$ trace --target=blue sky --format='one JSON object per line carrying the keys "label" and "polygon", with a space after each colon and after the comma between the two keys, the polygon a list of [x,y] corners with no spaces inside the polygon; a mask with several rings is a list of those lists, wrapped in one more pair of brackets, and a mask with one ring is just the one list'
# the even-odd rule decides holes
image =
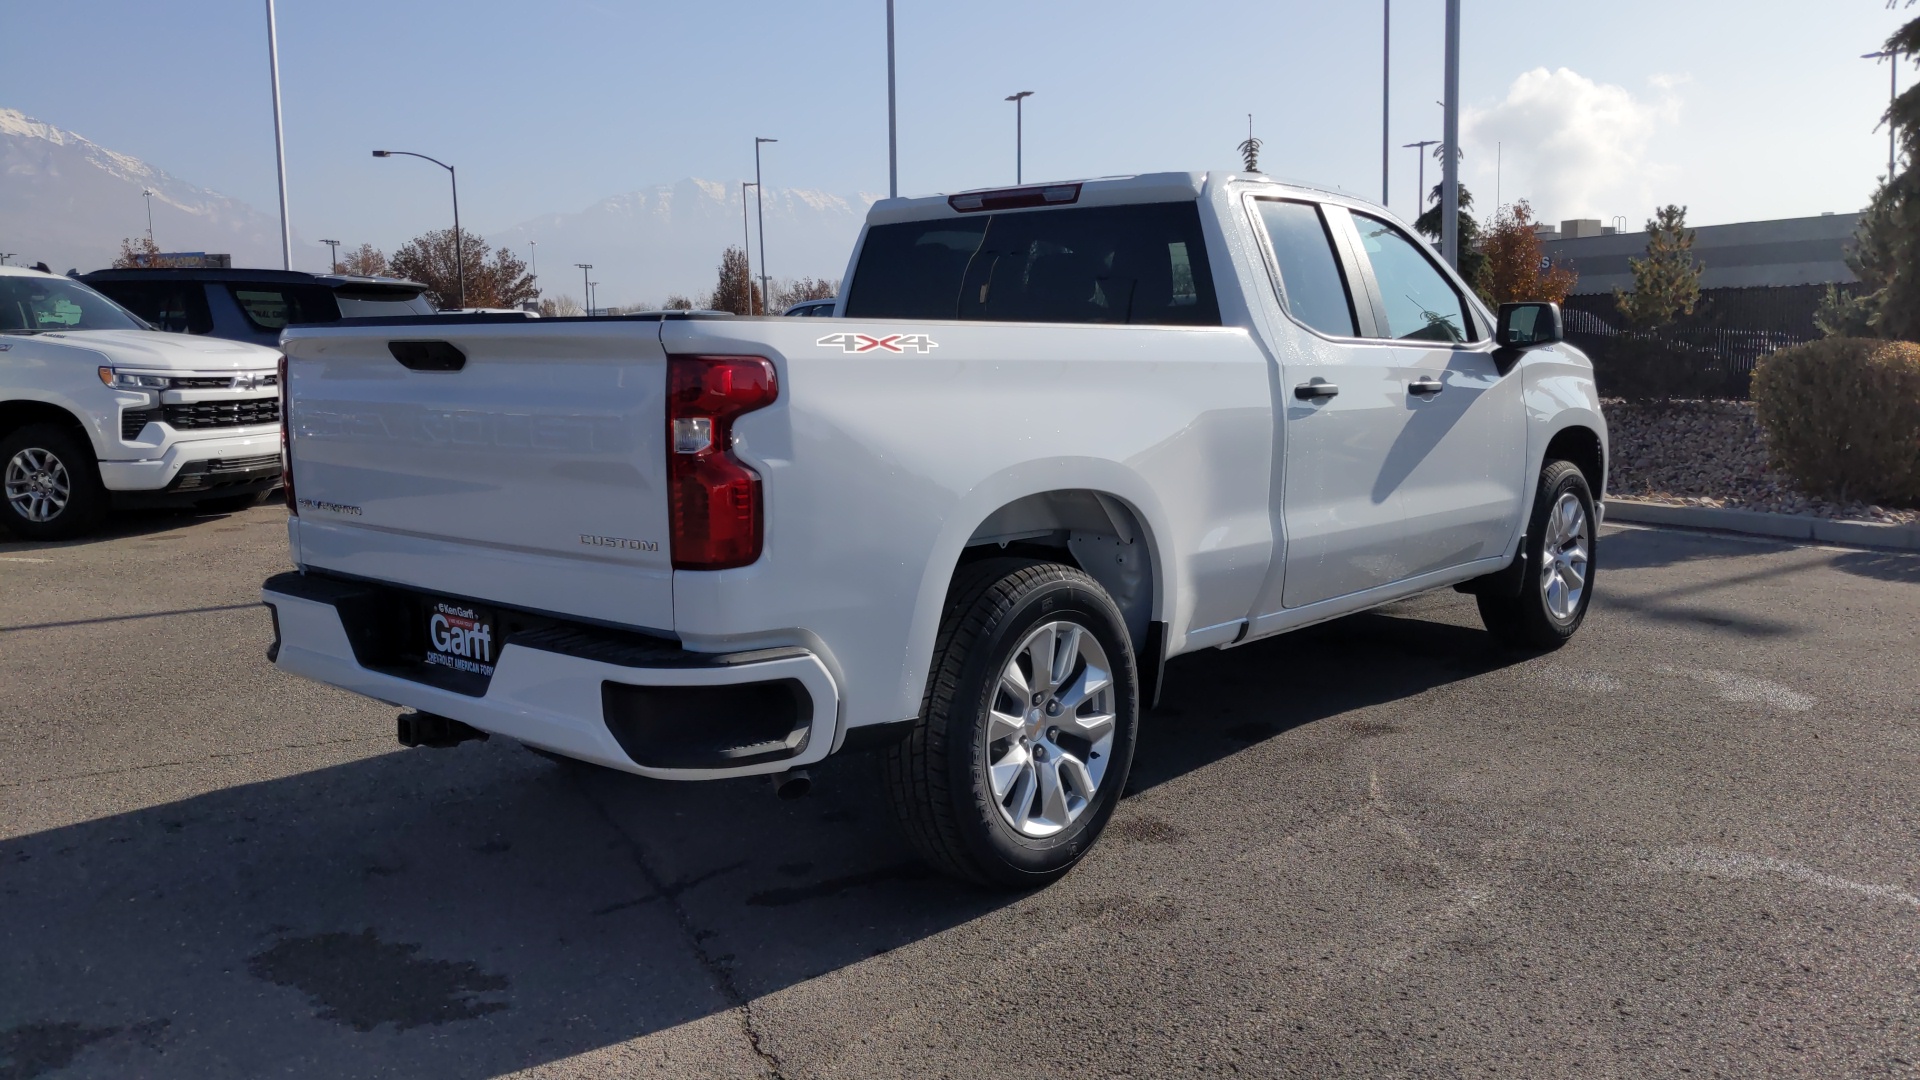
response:
{"label": "blue sky", "polygon": [[[752,135],[780,137],[766,153],[769,183],[846,193],[886,191],[883,0],[777,3],[431,0],[279,0],[292,217],[303,235],[368,239],[384,247],[441,222],[444,177],[425,163],[370,158],[378,145],[429,153],[460,166],[464,221],[481,233],[683,176],[733,181],[752,176]],[[1467,180],[1491,197],[1497,142],[1504,198],[1532,197],[1543,217],[1647,217],[1657,201],[1689,203],[1698,224],[1858,209],[1885,166],[1885,137],[1872,131],[1886,99],[1887,68],[1859,58],[1913,13],[1872,0],[1629,0],[1584,3],[1466,0],[1464,99],[1472,114]],[[1230,165],[1252,111],[1267,171],[1379,195],[1380,3],[1235,0],[1174,4],[1122,0],[898,0],[902,191],[909,194],[1012,182],[1014,121],[1005,94],[1033,89],[1025,114],[1029,179]],[[275,198],[261,0],[1,0],[0,102],[270,211]],[[1394,204],[1404,211],[1413,200],[1413,154],[1398,144],[1439,135],[1441,0],[1398,0],[1395,9]]]}

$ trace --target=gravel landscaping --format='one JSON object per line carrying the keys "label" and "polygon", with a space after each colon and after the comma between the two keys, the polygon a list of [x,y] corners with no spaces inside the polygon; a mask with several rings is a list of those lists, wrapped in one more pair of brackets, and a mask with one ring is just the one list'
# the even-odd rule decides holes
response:
{"label": "gravel landscaping", "polygon": [[1692,401],[1655,405],[1634,405],[1615,400],[1604,403],[1610,443],[1608,494],[1680,505],[1727,507],[1840,519],[1898,523],[1920,521],[1920,509],[1895,508],[1861,503],[1840,504],[1801,493],[1788,475],[1769,469],[1767,448],[1751,402]]}

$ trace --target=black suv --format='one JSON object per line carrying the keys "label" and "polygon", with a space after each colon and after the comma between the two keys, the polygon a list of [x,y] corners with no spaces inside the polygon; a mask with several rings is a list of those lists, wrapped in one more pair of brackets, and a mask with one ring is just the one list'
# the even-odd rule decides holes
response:
{"label": "black suv", "polygon": [[424,296],[425,285],[404,279],[359,277],[261,269],[173,268],[98,270],[78,279],[161,330],[228,338],[277,348],[281,330],[291,323],[325,323],[355,318],[431,315],[436,311]]}

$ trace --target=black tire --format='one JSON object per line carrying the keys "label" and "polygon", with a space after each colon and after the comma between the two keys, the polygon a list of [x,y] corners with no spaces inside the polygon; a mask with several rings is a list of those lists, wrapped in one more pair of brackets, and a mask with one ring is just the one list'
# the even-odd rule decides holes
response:
{"label": "black tire", "polygon": [[[982,885],[1022,890],[1044,885],[1065,874],[1095,842],[1110,817],[1130,772],[1138,721],[1138,680],[1135,660],[1122,615],[1106,592],[1086,574],[1067,566],[1020,558],[993,558],[962,567],[951,586],[935,646],[923,708],[909,735],[883,752],[883,767],[891,804],[902,827],[923,858],[941,872]],[[1048,622],[1069,622],[1090,635],[1105,655],[1112,679],[1113,736],[1094,795],[1065,827],[1043,839],[1024,835],[1005,817],[988,781],[988,713],[999,692],[1000,675],[1032,631]]]}
{"label": "black tire", "polygon": [[[96,460],[84,437],[54,423],[25,425],[0,440],[0,522],[18,538],[35,541],[67,540],[90,531],[103,519],[109,507],[109,498],[101,482]],[[24,468],[29,461],[54,462],[66,485],[65,504],[44,520],[33,520],[13,496],[23,490],[8,483],[21,477],[15,469],[16,461]]]}
{"label": "black tire", "polygon": [[[1591,603],[1597,566],[1597,533],[1593,496],[1582,471],[1567,461],[1551,461],[1542,470],[1525,540],[1525,561],[1520,573],[1518,593],[1508,595],[1509,590],[1483,590],[1476,599],[1485,629],[1506,646],[1532,651],[1549,651],[1561,647],[1577,632]],[[1543,582],[1545,569],[1551,556],[1547,549],[1550,517],[1567,494],[1577,498],[1585,523],[1585,581],[1577,602],[1564,618],[1551,609]]]}

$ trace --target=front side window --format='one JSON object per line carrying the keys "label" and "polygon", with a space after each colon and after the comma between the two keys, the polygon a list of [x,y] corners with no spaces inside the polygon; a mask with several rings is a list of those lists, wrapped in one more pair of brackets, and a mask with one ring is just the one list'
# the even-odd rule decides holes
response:
{"label": "front side window", "polygon": [[339,321],[341,314],[330,289],[317,286],[284,286],[267,284],[230,286],[234,299],[254,329],[262,331],[278,331],[293,323],[322,323]]}
{"label": "front side window", "polygon": [[1197,204],[1185,202],[1011,212],[875,226],[868,233],[845,306],[848,318],[921,318],[1099,324],[1220,325],[1219,309],[1206,259]]}
{"label": "front side window", "polygon": [[1263,199],[1258,202],[1260,216],[1269,238],[1281,276],[1285,303],[1292,316],[1307,326],[1333,336],[1352,337],[1359,334],[1349,292],[1334,251],[1330,232],[1318,207],[1308,203]]}
{"label": "front side window", "polygon": [[0,332],[19,332],[149,329],[142,321],[106,297],[86,286],[68,279],[25,275],[0,275]]}
{"label": "front side window", "polygon": [[148,280],[144,281],[106,281],[97,286],[99,290],[158,329],[177,333],[208,334],[214,328],[203,282],[179,280]]}
{"label": "front side window", "polygon": [[1383,336],[1402,340],[1459,343],[1472,340],[1471,323],[1461,295],[1414,241],[1383,221],[1355,212],[1351,217],[1358,232],[1365,257],[1369,260],[1386,310],[1387,323]]}

